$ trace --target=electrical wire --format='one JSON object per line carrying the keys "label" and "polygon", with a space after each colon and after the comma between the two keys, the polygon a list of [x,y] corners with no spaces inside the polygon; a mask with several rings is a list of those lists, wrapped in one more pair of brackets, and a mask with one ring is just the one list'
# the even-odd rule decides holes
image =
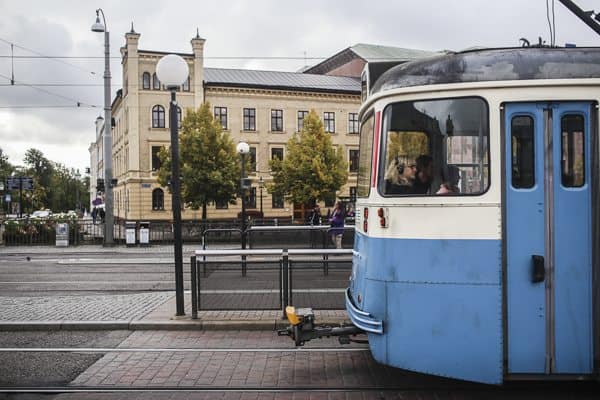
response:
{"label": "electrical wire", "polygon": [[556,44],[556,34],[555,15],[555,0],[552,0],[552,19],[553,31],[552,46],[554,47]]}
{"label": "electrical wire", "polygon": [[[21,84],[19,85],[25,86],[44,93],[70,101],[74,103],[79,107],[83,106],[86,107],[96,108],[100,108],[100,106],[86,103],[80,101],[67,96],[66,96],[46,90],[36,86],[27,84],[22,82],[17,82]],[[0,73],[0,77],[4,78],[10,81],[10,78]]]}
{"label": "electrical wire", "polygon": [[551,24],[550,13],[549,0],[546,0],[546,14],[549,28],[550,36],[550,42],[551,46],[552,44],[553,38],[552,40],[553,35],[552,22]]}
{"label": "electrical wire", "polygon": [[[95,76],[99,76],[93,71],[89,71],[79,66],[63,61],[58,57],[47,56],[43,54],[38,52],[16,44],[12,42],[2,38],[0,38],[0,41],[11,45],[16,47],[31,53],[36,54],[37,58],[51,59],[55,61],[69,66],[80,70]],[[18,56],[11,56],[9,57],[13,58],[21,58]],[[9,56],[5,56],[2,58],[7,58]]]}

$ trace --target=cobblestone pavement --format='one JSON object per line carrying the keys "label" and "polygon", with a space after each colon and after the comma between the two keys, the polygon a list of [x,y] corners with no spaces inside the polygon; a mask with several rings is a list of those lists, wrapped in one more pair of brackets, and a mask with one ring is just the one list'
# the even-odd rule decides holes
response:
{"label": "cobblestone pavement", "polygon": [[74,296],[32,297],[0,297],[0,321],[57,321],[61,320],[80,321],[134,320],[141,318],[174,296],[174,292],[158,292],[151,293],[116,295]]}

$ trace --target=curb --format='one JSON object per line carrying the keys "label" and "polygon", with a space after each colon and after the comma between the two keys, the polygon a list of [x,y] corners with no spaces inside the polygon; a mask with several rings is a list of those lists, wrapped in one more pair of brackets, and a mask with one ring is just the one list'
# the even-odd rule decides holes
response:
{"label": "curb", "polygon": [[[64,331],[119,330],[141,331],[146,330],[171,330],[175,331],[188,330],[276,330],[285,328],[290,324],[285,320],[281,319],[269,320],[198,320],[139,320],[85,321],[6,321],[0,322],[0,332],[33,331]],[[319,325],[339,325],[348,321],[344,318],[326,318],[319,322]]]}

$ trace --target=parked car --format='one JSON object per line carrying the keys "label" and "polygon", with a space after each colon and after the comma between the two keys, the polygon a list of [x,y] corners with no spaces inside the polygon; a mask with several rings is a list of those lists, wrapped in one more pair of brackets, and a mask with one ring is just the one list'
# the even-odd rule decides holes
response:
{"label": "parked car", "polygon": [[47,218],[51,216],[52,215],[52,211],[48,209],[44,209],[46,210],[40,210],[34,211],[31,215],[32,218]]}

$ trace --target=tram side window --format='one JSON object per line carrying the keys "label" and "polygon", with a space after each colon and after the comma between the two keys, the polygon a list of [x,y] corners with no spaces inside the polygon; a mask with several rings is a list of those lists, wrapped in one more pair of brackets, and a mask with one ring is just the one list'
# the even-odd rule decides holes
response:
{"label": "tram side window", "polygon": [[357,189],[356,193],[358,197],[367,197],[369,196],[372,167],[372,157],[374,137],[374,114],[372,111],[361,123],[359,145],[359,164],[357,182]]}
{"label": "tram side window", "polygon": [[561,182],[564,187],[582,187],[585,183],[585,173],[584,142],[584,121],[582,115],[567,115],[562,117],[561,122]]}
{"label": "tram side window", "polygon": [[480,98],[460,98],[410,102],[400,102],[389,105],[384,112],[384,137],[382,152],[383,162],[379,190],[386,196],[478,195],[486,191],[489,185],[489,130],[487,104]]}
{"label": "tram side window", "polygon": [[532,188],[535,184],[534,155],[534,120],[529,116],[517,116],[512,119],[511,124],[511,162],[512,184],[513,188],[521,189]]}

